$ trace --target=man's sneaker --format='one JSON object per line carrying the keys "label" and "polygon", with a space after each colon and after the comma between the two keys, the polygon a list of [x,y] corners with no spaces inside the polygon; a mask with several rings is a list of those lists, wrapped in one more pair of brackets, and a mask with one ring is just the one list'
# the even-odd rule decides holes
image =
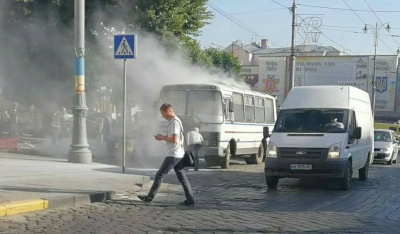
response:
{"label": "man's sneaker", "polygon": [[143,201],[146,202],[150,203],[151,201],[152,203],[152,199],[150,198],[146,195],[138,195],[138,198]]}
{"label": "man's sneaker", "polygon": [[179,203],[179,205],[186,206],[193,206],[196,204],[194,203],[196,202],[192,201],[191,202],[186,200],[183,202]]}

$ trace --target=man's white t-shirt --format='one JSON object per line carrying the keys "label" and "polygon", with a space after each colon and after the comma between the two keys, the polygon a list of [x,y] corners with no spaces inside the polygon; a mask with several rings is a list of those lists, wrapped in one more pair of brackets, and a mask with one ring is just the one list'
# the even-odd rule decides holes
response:
{"label": "man's white t-shirt", "polygon": [[183,158],[184,154],[183,141],[183,133],[182,135],[183,130],[181,126],[182,126],[182,124],[179,118],[175,116],[175,117],[168,122],[167,132],[167,136],[169,137],[174,134],[178,135],[178,139],[177,143],[174,143],[166,142],[167,152],[166,151],[166,156],[179,158]]}

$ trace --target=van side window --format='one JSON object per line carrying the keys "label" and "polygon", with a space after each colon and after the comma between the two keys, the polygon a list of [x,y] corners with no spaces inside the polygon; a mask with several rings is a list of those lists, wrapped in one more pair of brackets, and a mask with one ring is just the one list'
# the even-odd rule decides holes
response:
{"label": "van side window", "polygon": [[244,105],[243,96],[242,94],[234,93],[233,92],[232,99],[233,97],[234,107],[234,118],[235,122],[239,121],[244,121]]}
{"label": "van side window", "polygon": [[254,122],[255,118],[255,111],[254,100],[254,96],[251,96],[245,95],[245,118],[246,122]]}
{"label": "van side window", "polygon": [[259,97],[256,97],[256,114],[255,119],[257,123],[265,123],[265,116],[264,103],[264,99]]}
{"label": "van side window", "polygon": [[354,111],[350,111],[350,118],[348,132],[348,143],[350,144],[354,142],[355,140],[355,134],[356,122],[356,118],[355,113]]}

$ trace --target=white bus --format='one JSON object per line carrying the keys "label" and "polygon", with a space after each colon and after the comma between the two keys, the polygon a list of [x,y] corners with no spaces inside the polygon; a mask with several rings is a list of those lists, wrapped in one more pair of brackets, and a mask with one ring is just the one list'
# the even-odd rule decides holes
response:
{"label": "white bus", "polygon": [[194,127],[199,127],[201,133],[205,141],[202,150],[202,154],[208,166],[220,166],[225,169],[229,167],[229,162],[232,157],[244,157],[247,164],[259,164],[265,159],[266,139],[263,139],[263,127],[268,126],[271,130],[275,123],[277,115],[275,98],[273,96],[253,91],[247,87],[220,81],[222,82],[211,82],[167,85],[163,87],[160,93],[159,104],[168,103],[172,105],[176,114],[182,121],[185,132],[191,131]]}

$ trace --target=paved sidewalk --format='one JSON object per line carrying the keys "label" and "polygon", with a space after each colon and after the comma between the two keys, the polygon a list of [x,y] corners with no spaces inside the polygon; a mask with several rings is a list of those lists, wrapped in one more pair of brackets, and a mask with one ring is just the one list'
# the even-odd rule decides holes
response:
{"label": "paved sidewalk", "polygon": [[117,193],[129,191],[138,191],[142,190],[141,185],[146,185],[150,180],[149,175],[155,174],[153,171],[135,170],[127,168],[124,174],[120,166],[109,165],[101,163],[81,164],[69,163],[66,157],[48,157],[18,154],[0,152],[0,217],[20,213],[83,203],[101,201],[112,199]]}

